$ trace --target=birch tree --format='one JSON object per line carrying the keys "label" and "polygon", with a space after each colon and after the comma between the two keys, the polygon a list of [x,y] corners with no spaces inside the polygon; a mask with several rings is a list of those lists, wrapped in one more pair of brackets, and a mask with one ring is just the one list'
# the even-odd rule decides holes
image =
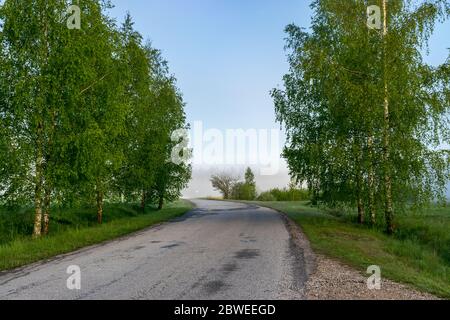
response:
{"label": "birch tree", "polygon": [[9,141],[9,148],[17,157],[14,173],[9,176],[5,183],[6,193],[14,199],[33,197],[35,214],[33,235],[37,237],[48,231],[48,211],[43,224],[43,211],[49,204],[52,175],[51,163],[55,156],[54,138],[58,123],[58,115],[63,107],[64,91],[60,80],[63,72],[60,68],[61,58],[58,54],[69,36],[66,26],[60,23],[62,14],[67,9],[65,1],[52,0],[48,1],[22,1],[6,0],[1,8],[2,31],[1,36],[2,58],[4,65],[1,81],[8,81],[2,86],[6,95],[4,102],[2,115],[13,136]]}
{"label": "birch tree", "polygon": [[[448,133],[448,115],[449,105],[444,92],[443,77],[445,67],[433,68],[423,62],[420,49],[425,46],[436,22],[447,17],[449,13],[449,1],[428,1],[418,4],[412,1],[357,1],[339,2],[327,0],[317,0],[312,3],[315,14],[312,20],[312,30],[310,34],[294,25],[287,26],[290,72],[284,78],[284,90],[276,89],[273,93],[278,120],[286,126],[289,142],[284,152],[292,174],[297,180],[307,182],[315,197],[331,205],[340,203],[357,206],[359,223],[363,223],[367,205],[371,223],[375,222],[377,209],[383,209],[388,234],[394,233],[394,208],[401,209],[412,204],[421,204],[441,196],[448,174],[448,163],[443,151],[436,151],[442,140]],[[380,7],[380,29],[367,30],[367,7],[374,4]]]}

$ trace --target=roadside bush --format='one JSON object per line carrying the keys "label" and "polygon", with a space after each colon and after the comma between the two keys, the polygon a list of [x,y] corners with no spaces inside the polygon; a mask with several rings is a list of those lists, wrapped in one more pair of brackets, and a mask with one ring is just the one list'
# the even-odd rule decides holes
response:
{"label": "roadside bush", "polygon": [[303,189],[290,189],[286,188],[282,189],[277,188],[261,193],[257,200],[262,201],[305,201],[310,200],[310,196],[308,191]]}
{"label": "roadside bush", "polygon": [[277,201],[277,199],[275,197],[270,191],[267,191],[260,194],[257,199],[259,201],[267,201],[265,202]]}
{"label": "roadside bush", "polygon": [[256,199],[256,190],[255,186],[250,184],[244,183],[238,183],[234,185],[232,192],[232,198],[235,200],[246,200],[250,201]]}

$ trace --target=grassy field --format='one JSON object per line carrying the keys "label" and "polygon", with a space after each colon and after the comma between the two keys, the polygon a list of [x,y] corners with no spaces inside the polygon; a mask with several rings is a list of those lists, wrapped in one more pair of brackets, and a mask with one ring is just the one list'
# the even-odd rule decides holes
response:
{"label": "grassy field", "polygon": [[369,265],[377,265],[381,267],[383,277],[409,284],[420,290],[432,293],[444,298],[450,299],[450,207],[434,207],[415,213],[398,215],[396,219],[398,230],[394,237],[389,237],[380,230],[368,228],[357,224],[346,216],[336,216],[315,208],[308,206],[306,202],[255,202],[256,204],[276,209],[287,214],[303,228],[315,251],[337,259],[360,270],[364,273]]}
{"label": "grassy field", "polygon": [[158,211],[153,208],[148,208],[145,213],[141,212],[137,206],[125,205],[105,205],[104,225],[97,225],[95,210],[90,208],[70,209],[66,210],[60,209],[55,209],[51,220],[49,236],[36,240],[30,238],[32,227],[32,211],[25,209],[12,213],[6,210],[0,211],[0,270],[7,270],[76,250],[91,245],[96,244],[119,237],[180,216],[192,208],[192,203],[185,201],[180,201],[167,205],[163,210]]}

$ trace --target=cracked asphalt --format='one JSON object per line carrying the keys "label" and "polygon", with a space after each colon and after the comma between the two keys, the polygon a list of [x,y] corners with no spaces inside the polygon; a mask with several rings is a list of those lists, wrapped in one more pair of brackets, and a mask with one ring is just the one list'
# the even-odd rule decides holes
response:
{"label": "cracked asphalt", "polygon": [[[197,208],[181,218],[134,234],[120,239],[84,249],[43,262],[0,274],[0,299],[40,300],[104,299],[108,300],[125,299],[188,300],[244,299],[248,300],[271,299],[303,299],[307,275],[303,250],[295,242],[286,225],[285,219],[276,211],[250,205],[218,201],[194,200]],[[73,265],[79,266],[81,271],[81,290],[71,290],[67,289],[67,268]]]}

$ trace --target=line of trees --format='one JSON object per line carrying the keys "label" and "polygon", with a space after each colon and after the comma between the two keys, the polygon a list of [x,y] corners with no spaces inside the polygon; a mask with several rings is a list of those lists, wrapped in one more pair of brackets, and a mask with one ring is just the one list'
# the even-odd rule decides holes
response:
{"label": "line of trees", "polygon": [[98,222],[102,223],[104,201],[111,198],[129,202],[140,201],[143,211],[147,203],[154,202],[161,208],[166,200],[171,201],[177,198],[190,179],[191,169],[186,163],[175,164],[170,161],[173,148],[177,142],[170,139],[173,131],[186,128],[183,99],[159,51],[143,41],[142,36],[134,30],[132,18],[128,14],[120,27],[104,13],[110,8],[109,1],[95,0],[80,1],[81,17],[81,29],[69,29],[66,24],[67,10],[72,2],[63,0],[5,0],[0,10],[0,204],[33,205],[35,216],[33,236],[38,237],[49,232],[50,211],[53,204],[73,205],[83,203],[91,203],[96,205]]}
{"label": "line of trees", "polygon": [[[440,66],[433,67],[423,62],[421,51],[425,48],[437,22],[442,21],[450,15],[450,2],[446,0],[411,1],[363,0],[350,1],[314,0],[312,6],[314,14],[310,33],[293,24],[286,27],[288,56],[290,71],[284,78],[284,89],[276,89],[272,92],[278,121],[287,128],[288,142],[284,152],[292,175],[298,182],[307,183],[315,202],[320,201],[328,205],[342,204],[358,208],[358,222],[376,224],[382,212],[388,234],[394,233],[394,210],[400,210],[411,205],[422,205],[445,197],[445,185],[449,178],[450,150],[442,150],[442,142],[450,142],[450,59]],[[376,4],[381,10],[381,30],[367,28],[367,7]]]}
{"label": "line of trees", "polygon": [[256,185],[255,176],[251,168],[247,168],[245,172],[244,179],[242,182],[240,178],[228,173],[214,174],[210,180],[214,189],[220,192],[225,200],[231,199],[234,200],[247,200],[251,201],[255,200],[262,201],[303,201],[310,200],[310,196],[308,190],[298,188],[297,184],[292,180],[288,188],[278,189],[280,188],[274,188],[268,191],[265,191],[258,194]]}
{"label": "line of trees", "polygon": [[256,189],[255,175],[254,174],[250,167],[248,167],[245,172],[245,177],[244,181],[240,181],[240,178],[228,173],[222,173],[213,175],[210,180],[214,189],[220,192],[225,200],[231,199],[238,200],[255,200],[257,194]]}

